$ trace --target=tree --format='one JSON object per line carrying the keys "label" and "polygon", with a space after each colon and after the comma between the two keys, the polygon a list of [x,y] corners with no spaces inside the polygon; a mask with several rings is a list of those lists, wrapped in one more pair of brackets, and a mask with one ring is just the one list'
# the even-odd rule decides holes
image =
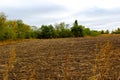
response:
{"label": "tree", "polygon": [[78,22],[79,21],[75,20],[74,25],[74,27],[78,27]]}
{"label": "tree", "polygon": [[17,33],[16,35],[17,31],[17,28],[16,30],[17,26],[16,20],[8,20],[7,19],[6,24],[9,29],[10,33],[8,34],[11,34],[12,38],[11,36],[11,39],[17,39]]}
{"label": "tree", "polygon": [[[4,13],[0,13],[0,40],[11,39],[21,39],[36,38],[57,38],[72,37],[81,37],[89,35],[92,36],[96,36],[100,34],[100,32],[98,31],[96,31],[92,30],[92,31],[88,28],[83,27],[85,26],[79,25],[78,26],[78,22],[76,19],[72,27],[70,28],[69,29],[69,25],[64,23],[65,22],[62,22],[58,24],[55,25],[55,27],[52,25],[42,25],[41,28],[38,28],[34,26],[31,27],[31,26],[24,23],[23,22],[22,20],[7,20],[6,17]],[[119,34],[120,32],[120,28],[119,28],[111,33],[115,34]],[[106,31],[101,32],[102,33],[109,34],[109,31],[108,30]]]}
{"label": "tree", "polygon": [[5,26],[6,18],[5,14],[1,12],[0,15],[0,40],[4,40],[5,38],[6,24]]}
{"label": "tree", "polygon": [[99,31],[95,30],[91,30],[90,36],[97,36],[101,34]]}
{"label": "tree", "polygon": [[49,33],[49,38],[55,38],[55,30],[53,26],[52,25],[48,25],[49,30],[48,35]]}
{"label": "tree", "polygon": [[109,34],[109,30],[107,30],[106,29],[105,34]]}
{"label": "tree", "polygon": [[101,30],[101,34],[105,34],[104,30]]}
{"label": "tree", "polygon": [[91,33],[90,29],[88,28],[84,28],[84,34],[85,36],[89,36]]}
{"label": "tree", "polygon": [[4,25],[6,20],[6,18],[5,14],[1,12],[0,15],[0,27]]}
{"label": "tree", "polygon": [[120,28],[115,29],[117,30],[112,31],[112,34],[120,34]]}
{"label": "tree", "polygon": [[100,30],[101,34],[109,34],[109,30],[104,31],[103,29],[101,32]]}
{"label": "tree", "polygon": [[55,29],[57,37],[63,37],[61,38],[67,37],[71,37],[72,35],[72,34],[69,28],[68,29],[68,24],[66,24],[63,22],[59,23],[61,24],[56,24],[55,27]]}
{"label": "tree", "polygon": [[83,33],[84,26],[80,25],[79,26],[77,20],[75,20],[73,27],[72,26],[71,31],[75,37],[83,37],[84,35],[84,31]]}
{"label": "tree", "polygon": [[31,38],[39,38],[39,31],[37,27],[35,26],[31,26]]}
{"label": "tree", "polygon": [[31,36],[31,29],[29,25],[25,24],[24,24],[22,20],[18,20],[16,21],[17,25],[17,29],[16,27],[17,34],[17,38],[23,39],[26,38],[30,38]]}
{"label": "tree", "polygon": [[39,30],[39,39],[41,35],[41,38],[54,38],[55,36],[54,27],[52,25],[46,26],[48,25],[42,25],[40,29]]}

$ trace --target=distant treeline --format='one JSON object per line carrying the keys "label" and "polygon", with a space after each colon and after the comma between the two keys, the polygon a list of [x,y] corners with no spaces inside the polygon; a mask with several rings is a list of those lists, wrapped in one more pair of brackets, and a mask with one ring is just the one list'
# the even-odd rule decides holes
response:
{"label": "distant treeline", "polygon": [[[69,26],[69,24],[65,24],[64,22],[57,24],[53,25],[55,26],[51,25],[43,25],[39,28],[35,26],[31,26],[27,24],[23,23],[23,21],[21,20],[7,20],[5,15],[4,13],[0,13],[0,40],[13,39],[24,39],[35,38],[39,39],[44,38],[58,38],[73,37],[77,37],[92,36],[97,36],[101,34],[109,34],[109,31],[108,30],[104,31],[105,30],[99,31],[95,30],[91,30],[88,28],[84,28],[86,27],[82,25],[78,25],[78,23],[76,19],[72,26]],[[120,34],[120,28],[119,28],[114,31],[112,31],[112,34]]]}

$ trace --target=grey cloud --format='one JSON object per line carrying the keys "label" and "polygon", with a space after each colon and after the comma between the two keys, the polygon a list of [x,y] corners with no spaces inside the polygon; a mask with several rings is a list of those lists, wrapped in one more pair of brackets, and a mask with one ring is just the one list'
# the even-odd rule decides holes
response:
{"label": "grey cloud", "polygon": [[88,9],[81,12],[78,12],[77,15],[83,15],[87,17],[100,17],[105,16],[103,17],[108,16],[115,16],[119,15],[120,17],[120,8],[108,9],[106,9],[95,7],[91,8],[88,8]]}
{"label": "grey cloud", "polygon": [[46,4],[42,5],[43,4],[39,5],[30,6],[18,7],[15,8],[14,6],[14,8],[12,7],[0,8],[0,11],[4,12],[7,16],[8,15],[9,18],[21,18],[19,19],[24,18],[28,16],[39,15],[41,16],[46,15],[47,15],[55,13],[58,13],[63,11],[64,12],[66,10],[65,7],[59,5],[53,4],[48,4],[44,5]]}
{"label": "grey cloud", "polygon": [[[24,19],[25,21],[24,22],[28,24],[39,26],[43,24],[49,25],[50,24],[58,23],[60,19],[58,18],[51,18],[47,17],[37,16],[38,17],[33,17]],[[34,18],[34,19],[33,20],[33,18]]]}
{"label": "grey cloud", "polygon": [[93,25],[99,25],[106,24],[114,22],[116,22],[120,21],[120,17],[112,17],[108,18],[104,18],[92,20],[88,20],[84,21],[79,20],[80,23]]}
{"label": "grey cloud", "polygon": [[[109,9],[104,9],[96,7],[92,8],[89,8],[83,11],[78,12],[74,14],[73,15],[78,17],[78,20],[80,24],[87,26],[93,29],[93,28],[96,29],[94,28],[99,29],[104,29],[102,28],[107,29],[112,29],[117,26],[117,28],[119,24],[117,23],[120,23],[120,8],[118,7],[119,8]],[[79,17],[85,17],[83,18],[85,19],[81,18]]]}
{"label": "grey cloud", "polygon": [[91,20],[87,21],[79,21],[79,23],[86,26],[87,27],[92,28],[90,29],[102,30],[102,29],[106,30],[107,29],[111,31],[114,29],[115,29],[120,26],[120,18],[116,18],[118,17],[114,18],[106,18],[94,20],[89,21]]}
{"label": "grey cloud", "polygon": [[92,29],[99,30],[110,30],[111,31],[117,29],[119,27],[120,29],[120,22],[111,22],[113,23],[109,23],[96,26],[88,26]]}

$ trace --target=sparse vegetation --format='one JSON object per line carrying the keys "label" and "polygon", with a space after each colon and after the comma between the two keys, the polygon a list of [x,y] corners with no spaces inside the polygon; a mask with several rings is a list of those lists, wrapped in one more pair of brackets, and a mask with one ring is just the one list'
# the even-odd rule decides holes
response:
{"label": "sparse vegetation", "polygon": [[[110,79],[115,80],[119,80],[120,74],[120,63],[119,65],[120,59],[120,36],[118,35],[112,35],[110,36],[91,37],[79,38],[68,38],[62,39],[64,38],[58,39],[49,39],[33,40],[23,41],[20,43],[13,43],[5,45],[1,45],[0,48],[0,79],[7,80],[56,80],[88,80],[86,79],[93,80],[106,80]],[[11,46],[15,46],[15,48],[11,48]],[[2,71],[4,66],[5,71]],[[5,66],[2,65],[5,64]]]}

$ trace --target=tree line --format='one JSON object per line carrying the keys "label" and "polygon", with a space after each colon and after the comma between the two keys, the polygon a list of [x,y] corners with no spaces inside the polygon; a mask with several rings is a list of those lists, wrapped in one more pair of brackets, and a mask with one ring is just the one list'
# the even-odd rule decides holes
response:
{"label": "tree line", "polygon": [[[79,25],[77,20],[76,19],[72,26],[69,26],[69,24],[65,24],[64,22],[57,24],[53,25],[55,26],[51,25],[43,25],[39,28],[35,26],[31,26],[27,24],[23,23],[23,21],[21,20],[7,20],[7,19],[4,13],[0,13],[0,40],[13,39],[26,39],[35,38],[39,39],[46,38],[60,38],[73,37],[77,37],[92,36],[96,36],[102,34],[109,34],[109,33],[108,29],[107,31],[101,30],[103,31],[91,30],[89,28],[85,28],[85,26],[81,25]],[[112,34],[120,34],[120,29],[118,28],[117,30],[113,31],[112,30]]]}

